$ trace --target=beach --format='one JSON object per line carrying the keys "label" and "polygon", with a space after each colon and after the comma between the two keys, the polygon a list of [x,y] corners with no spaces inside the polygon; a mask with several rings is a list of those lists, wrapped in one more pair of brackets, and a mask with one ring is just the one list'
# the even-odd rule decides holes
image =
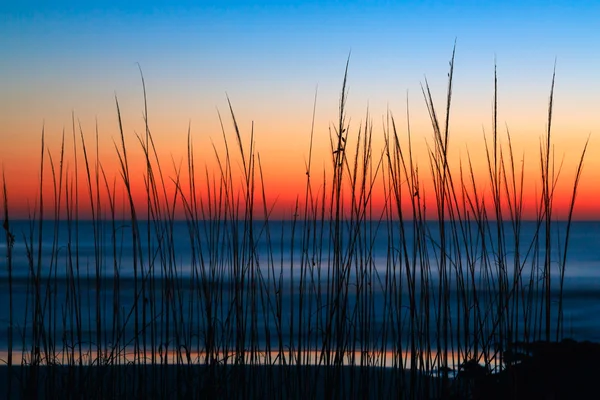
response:
{"label": "beach", "polygon": [[[23,399],[30,398],[47,399],[72,398],[158,398],[223,398],[254,399],[322,399],[409,398],[411,381],[408,373],[388,368],[289,366],[217,366],[213,367],[198,365],[131,365],[89,366],[14,366],[10,369],[5,365],[0,368],[0,388],[5,388],[6,398]],[[438,398],[440,379],[418,375],[415,381],[415,394],[419,393],[418,398]],[[11,388],[9,393],[9,376]]]}

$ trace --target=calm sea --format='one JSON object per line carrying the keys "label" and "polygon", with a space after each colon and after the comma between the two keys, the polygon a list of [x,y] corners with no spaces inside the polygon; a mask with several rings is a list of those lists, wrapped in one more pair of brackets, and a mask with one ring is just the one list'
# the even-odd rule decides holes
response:
{"label": "calm sea", "polygon": [[[343,323],[355,339],[374,347],[399,341],[407,343],[411,326],[419,326],[421,336],[428,311],[432,343],[441,333],[441,325],[434,325],[440,316],[447,319],[457,341],[470,340],[457,327],[481,318],[488,319],[487,328],[494,335],[494,317],[502,307],[499,294],[503,288],[510,311],[516,339],[527,333],[541,338],[547,240],[545,226],[525,221],[517,228],[509,223],[480,225],[474,222],[458,225],[430,222],[417,228],[412,222],[366,221],[359,225],[281,221],[257,221],[250,225],[239,222],[205,222],[141,223],[135,231],[129,222],[43,222],[40,238],[39,222],[11,221],[14,238],[11,261],[12,281],[9,285],[8,249],[3,234],[0,250],[0,353],[7,350],[9,333],[12,328],[14,350],[31,346],[34,315],[37,309],[43,340],[61,350],[80,344],[109,346],[117,342],[124,345],[134,337],[134,309],[147,329],[154,328],[153,344],[193,344],[201,352],[210,322],[217,328],[216,340],[227,344],[243,326],[243,340],[260,348],[298,345],[300,338],[317,347],[323,343],[321,333],[327,318],[345,308]],[[555,337],[563,269],[562,302],[563,321],[561,337],[600,342],[600,222],[580,221],[572,223],[564,264],[566,222],[554,222],[550,231],[551,310],[552,330]],[[445,296],[439,288],[447,288]]]}

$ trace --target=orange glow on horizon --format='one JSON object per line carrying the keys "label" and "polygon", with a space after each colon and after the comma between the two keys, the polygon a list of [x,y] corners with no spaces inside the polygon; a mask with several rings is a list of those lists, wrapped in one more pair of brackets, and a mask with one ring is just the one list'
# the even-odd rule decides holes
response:
{"label": "orange glow on horizon", "polygon": [[[263,188],[270,219],[294,219],[297,202],[299,210],[303,211],[306,196],[308,159],[310,150],[310,176],[312,203],[321,202],[324,189],[329,197],[332,186],[332,160],[329,128],[333,123],[315,124],[312,151],[310,147],[310,130],[303,126],[282,136],[275,123],[254,132],[254,209],[257,216],[264,217]],[[207,202],[207,177],[213,191],[223,184],[222,172],[226,172],[236,191],[244,186],[244,166],[235,134],[230,126],[225,126],[227,145],[222,133],[212,136],[190,130],[197,198]],[[189,195],[187,126],[182,125],[168,130],[165,121],[155,118],[156,127],[150,126],[155,147],[150,154],[151,167],[158,188],[157,197],[161,203],[165,201],[164,187],[168,203],[173,201],[178,173],[180,189],[176,211],[176,218],[186,218],[180,194]],[[10,218],[26,218],[39,208],[41,129],[33,143],[16,136],[9,151],[5,146],[0,153],[8,192]],[[506,197],[505,175],[509,182],[509,191],[513,197],[512,179],[516,180],[518,194],[523,167],[522,218],[535,219],[539,210],[541,190],[540,147],[543,137],[530,134],[524,135],[511,134],[514,159],[510,159],[506,132],[499,139],[505,165],[501,182],[501,196]],[[128,203],[119,157],[123,152],[119,131],[99,129],[96,147],[95,125],[81,125],[84,136],[94,198],[96,202],[96,163],[99,158],[98,181],[102,210],[110,212],[103,171],[114,196],[117,215],[127,215]],[[465,201],[460,193],[462,183],[471,195],[473,190],[469,168],[473,169],[477,194],[485,199],[489,218],[494,219],[489,169],[483,133],[479,131],[474,138],[464,134],[469,127],[457,121],[455,130],[451,128],[449,166],[460,203]],[[553,216],[558,219],[568,218],[575,174],[586,137],[570,138],[561,132],[553,132],[554,175],[558,178],[553,201]],[[397,217],[396,199],[390,193],[390,168],[384,148],[384,129],[375,125],[372,132],[371,157],[367,181],[374,180],[368,207],[371,218],[381,218],[387,206],[387,216]],[[70,207],[74,205],[75,163],[77,163],[79,216],[91,216],[85,159],[78,124],[74,134],[65,130],[61,208],[65,210],[67,188],[71,196]],[[141,144],[146,140],[144,123],[138,120],[135,124],[125,123],[125,143],[133,199],[139,217],[147,215],[146,160]],[[588,147],[574,210],[574,220],[600,219],[600,189],[595,182],[600,181],[600,158],[596,157],[598,144],[592,138]],[[412,156],[419,175],[419,193],[429,219],[435,219],[437,215],[429,152],[432,141],[431,129],[421,128],[425,135],[416,135],[416,124],[412,129]],[[59,185],[62,132],[45,129],[43,186],[45,217],[54,215],[54,185]],[[359,132],[362,147],[365,125],[351,124],[347,148],[348,167],[344,169],[345,210],[350,211],[350,180]],[[413,213],[405,171],[401,170],[402,210],[405,218],[412,219]],[[245,123],[239,122],[246,166],[250,161],[250,132]],[[408,138],[406,132],[398,127],[400,146],[408,163]],[[360,184],[363,148],[359,147],[358,179]],[[504,199],[502,214],[508,219],[510,211]],[[219,133],[217,126],[195,128],[204,133],[210,128]],[[486,133],[487,146],[491,146],[490,134]],[[227,167],[226,148],[229,152],[229,171]],[[164,134],[173,131],[181,132],[174,136]],[[510,164],[514,162],[514,179]]]}

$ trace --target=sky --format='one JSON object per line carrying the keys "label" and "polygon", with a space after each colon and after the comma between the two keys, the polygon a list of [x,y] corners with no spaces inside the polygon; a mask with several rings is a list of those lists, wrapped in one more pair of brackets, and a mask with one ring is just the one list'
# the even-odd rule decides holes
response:
{"label": "sky", "polygon": [[68,150],[73,147],[73,118],[85,136],[89,153],[95,157],[95,135],[98,131],[98,153],[107,174],[120,180],[114,141],[120,141],[115,97],[119,104],[131,162],[138,187],[142,188],[145,165],[135,134],[145,133],[141,68],[146,86],[149,125],[164,168],[172,177],[175,166],[185,161],[189,128],[198,164],[216,171],[215,153],[223,155],[222,121],[227,138],[236,143],[228,103],[229,99],[246,144],[252,131],[263,169],[267,197],[282,217],[289,216],[297,196],[303,195],[314,108],[314,134],[312,166],[317,173],[330,165],[329,130],[336,122],[345,64],[349,58],[347,115],[353,136],[369,114],[373,127],[373,147],[382,149],[385,120],[391,112],[402,135],[406,135],[408,106],[415,157],[423,172],[428,166],[427,146],[432,140],[432,130],[421,88],[427,80],[440,113],[445,107],[449,62],[456,42],[456,50],[450,128],[451,161],[456,164],[470,155],[484,189],[486,174],[483,132],[491,133],[495,64],[498,72],[498,125],[504,142],[509,129],[517,161],[525,160],[525,197],[533,202],[540,189],[539,144],[547,128],[548,101],[555,64],[556,76],[552,131],[556,164],[562,164],[556,198],[557,215],[565,215],[579,156],[589,136],[589,143],[575,211],[577,219],[600,219],[600,34],[597,29],[600,3],[591,1],[420,1],[316,1],[144,2],[24,1],[0,5],[0,160],[7,184],[11,214],[25,218],[39,196],[42,129],[45,148],[44,190],[51,196],[49,155],[58,169],[62,133]]}

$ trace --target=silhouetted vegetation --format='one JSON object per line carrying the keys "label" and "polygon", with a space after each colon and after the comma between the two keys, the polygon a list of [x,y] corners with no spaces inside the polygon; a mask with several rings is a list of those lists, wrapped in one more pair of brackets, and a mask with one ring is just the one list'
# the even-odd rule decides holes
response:
{"label": "silhouetted vegetation", "polygon": [[[400,395],[405,398],[539,398],[552,389],[563,395],[562,388],[544,383],[589,381],[597,345],[564,341],[550,345],[564,338],[562,293],[572,215],[587,144],[583,148],[575,177],[565,233],[555,231],[552,201],[558,175],[552,148],[553,76],[545,138],[540,143],[540,192],[536,220],[528,222],[534,236],[523,234],[524,165],[517,167],[510,134],[501,135],[497,126],[497,89],[494,75],[493,131],[485,137],[489,181],[479,182],[468,155],[455,170],[449,164],[451,102],[455,55],[451,58],[446,103],[441,115],[426,82],[422,90],[434,132],[428,148],[429,171],[419,169],[413,157],[411,123],[401,130],[391,112],[383,125],[384,150],[377,154],[372,147],[373,126],[368,113],[363,125],[350,127],[346,113],[348,63],[343,81],[338,116],[331,129],[331,169],[314,170],[311,131],[304,193],[299,195],[291,222],[273,220],[253,132],[241,132],[231,103],[229,110],[234,140],[223,128],[224,152],[215,150],[218,170],[200,173],[191,133],[188,140],[186,172],[176,165],[168,172],[159,159],[148,121],[144,81],[145,132],[137,135],[146,163],[144,208],[136,203],[119,102],[115,102],[121,134],[114,147],[121,171],[118,177],[107,176],[96,148],[95,156],[82,129],[73,122],[73,150],[62,145],[57,164],[45,143],[42,131],[39,196],[24,233],[15,231],[4,180],[4,224],[10,305],[8,330],[7,395],[61,397],[67,389],[76,397],[97,398],[136,396],[207,398],[391,398]],[[23,245],[27,268],[26,280],[14,281],[15,242]],[[24,314],[14,311],[13,292],[25,291]],[[380,210],[371,204],[376,187],[382,187],[384,204]],[[93,235],[93,249],[82,249],[80,235],[85,230]],[[178,236],[176,210],[183,210],[186,237]],[[53,193],[43,190],[44,169],[51,168]],[[84,176],[88,198],[79,197],[80,175]],[[91,220],[83,221],[78,214],[83,207],[91,209]],[[63,161],[70,151],[75,163],[68,169]],[[53,215],[43,214],[48,201],[54,205]],[[124,187],[125,201],[117,199],[118,185]],[[435,209],[426,208],[428,198],[435,199]],[[573,363],[585,365],[581,370],[569,369]],[[424,182],[432,182],[433,192],[425,190]],[[242,172],[241,184],[236,173],[238,163]],[[383,254],[375,243],[385,243]]]}

